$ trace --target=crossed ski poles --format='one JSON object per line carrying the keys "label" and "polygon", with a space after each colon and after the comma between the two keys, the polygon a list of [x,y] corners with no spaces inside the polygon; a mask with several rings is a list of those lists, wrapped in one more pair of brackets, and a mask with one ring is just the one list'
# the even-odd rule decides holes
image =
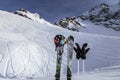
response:
{"label": "crossed ski poles", "polygon": [[[55,44],[56,46],[57,56],[57,60],[56,73],[55,78],[56,76],[56,80],[60,80],[60,74],[61,66],[62,56],[64,44],[66,44],[65,37],[61,35],[56,35],[54,39]],[[87,48],[88,44],[86,43],[83,44],[81,48],[78,43],[75,43],[77,47],[71,47],[75,50],[76,54],[76,58],[78,59],[78,76],[79,74],[79,63],[80,57],[83,61],[83,63],[86,58],[86,55],[90,49],[91,48]],[[68,67],[68,65],[71,66],[73,65],[69,64],[71,65],[68,64],[67,67],[67,80],[71,80],[71,75],[72,77],[71,73],[72,75],[71,68],[72,67]],[[74,40],[73,36],[69,36],[68,38],[72,37],[73,38],[73,42],[74,44]],[[83,66],[83,73],[84,71],[84,64]],[[73,55],[73,50],[72,53]],[[69,52],[68,53],[69,55]]]}

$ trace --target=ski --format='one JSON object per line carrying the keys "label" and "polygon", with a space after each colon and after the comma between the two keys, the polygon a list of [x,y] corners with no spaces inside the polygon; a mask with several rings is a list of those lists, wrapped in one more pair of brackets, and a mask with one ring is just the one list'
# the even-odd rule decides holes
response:
{"label": "ski", "polygon": [[54,39],[55,47],[56,47],[55,50],[57,52],[57,56],[56,67],[56,72],[55,76],[56,80],[60,80],[60,76],[61,68],[62,59],[62,55],[64,51],[63,49],[64,47],[65,42],[66,44],[66,40],[64,36],[62,35],[56,35]]}
{"label": "ski", "polygon": [[71,80],[72,76],[72,64],[73,52],[74,48],[73,50],[74,44],[74,40],[73,36],[69,36],[67,40],[67,80]]}

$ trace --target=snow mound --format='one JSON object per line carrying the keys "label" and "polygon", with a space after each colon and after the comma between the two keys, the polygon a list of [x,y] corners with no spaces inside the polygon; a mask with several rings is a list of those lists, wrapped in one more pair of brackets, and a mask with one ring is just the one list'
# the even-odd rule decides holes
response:
{"label": "snow mound", "polygon": [[[40,23],[30,20],[27,19],[14,14],[3,11],[0,11],[0,50],[0,73],[1,77],[12,78],[30,78],[41,77],[51,75],[55,75],[52,73],[55,73],[55,69],[56,55],[54,51],[54,44],[51,40],[49,43],[49,39],[53,39],[53,37],[48,38],[50,34],[49,33],[52,29],[53,26],[50,26],[46,21],[46,25],[42,19]],[[53,47],[50,47],[51,46]]]}

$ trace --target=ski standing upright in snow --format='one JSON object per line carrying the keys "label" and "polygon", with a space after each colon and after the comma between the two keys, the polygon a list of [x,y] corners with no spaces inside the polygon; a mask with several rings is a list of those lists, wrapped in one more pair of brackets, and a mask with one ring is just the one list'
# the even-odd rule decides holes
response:
{"label": "ski standing upright in snow", "polygon": [[64,45],[66,42],[66,40],[64,36],[62,35],[56,35],[54,39],[55,47],[56,45],[55,51],[57,52],[57,56],[56,69],[55,79],[58,80],[60,80],[60,76],[61,68],[62,59],[62,55],[64,51],[63,48],[64,50]]}
{"label": "ski standing upright in snow", "polygon": [[73,57],[74,43],[74,37],[73,36],[69,36],[67,40],[67,80],[71,80],[72,76],[72,61]]}

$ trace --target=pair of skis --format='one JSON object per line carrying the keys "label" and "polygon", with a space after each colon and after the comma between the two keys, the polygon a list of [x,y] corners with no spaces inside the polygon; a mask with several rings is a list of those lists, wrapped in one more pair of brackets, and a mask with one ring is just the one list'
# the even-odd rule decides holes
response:
{"label": "pair of skis", "polygon": [[67,80],[71,80],[72,74],[72,62],[73,52],[74,40],[73,36],[69,36],[67,40],[66,40],[64,36],[60,35],[56,35],[54,39],[55,44],[56,48],[55,51],[57,51],[57,57],[56,70],[56,75],[55,76],[56,80],[60,80],[60,73],[61,69],[62,57],[64,45],[67,43]]}

